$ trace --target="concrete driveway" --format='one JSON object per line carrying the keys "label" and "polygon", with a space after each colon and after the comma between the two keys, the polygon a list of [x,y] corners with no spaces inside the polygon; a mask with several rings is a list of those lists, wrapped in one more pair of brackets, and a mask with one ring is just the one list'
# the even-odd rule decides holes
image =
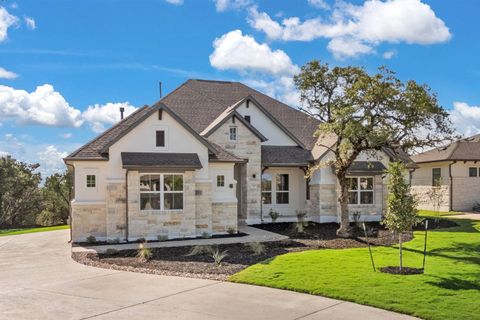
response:
{"label": "concrete driveway", "polygon": [[101,269],[84,266],[73,261],[70,257],[70,247],[67,242],[68,230],[3,237],[0,237],[0,319],[198,319],[392,319],[412,319],[411,317],[342,301],[281,290],[207,280],[151,275]]}

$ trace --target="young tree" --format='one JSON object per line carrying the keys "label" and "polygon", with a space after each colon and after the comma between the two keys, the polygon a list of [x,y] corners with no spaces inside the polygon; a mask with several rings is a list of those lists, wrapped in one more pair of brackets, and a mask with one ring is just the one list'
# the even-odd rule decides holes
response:
{"label": "young tree", "polygon": [[405,181],[406,171],[405,166],[400,162],[391,162],[387,171],[388,177],[388,183],[389,193],[387,203],[387,210],[382,223],[390,230],[394,231],[398,235],[399,241],[399,252],[400,272],[402,272],[403,266],[402,237],[403,233],[407,231],[411,231],[414,226],[419,222],[419,218],[417,214],[417,201],[410,191],[410,185]]}
{"label": "young tree", "polygon": [[413,81],[403,82],[396,78],[394,73],[385,68],[379,68],[378,74],[370,75],[361,67],[338,67],[330,68],[328,64],[323,64],[315,60],[304,65],[294,80],[304,106],[303,111],[322,121],[316,134],[320,137],[334,137],[335,143],[322,145],[334,154],[334,159],[328,164],[333,164],[340,187],[338,199],[341,209],[341,224],[336,234],[343,237],[349,237],[353,234],[349,224],[347,171],[360,153],[387,148],[406,151],[418,148],[432,147],[450,140],[454,137],[454,131],[447,111],[439,105],[436,97],[426,85],[420,85]]}
{"label": "young tree", "polygon": [[33,171],[38,168],[38,164],[27,164],[16,160],[8,156],[0,157],[0,226],[9,226],[30,225],[35,223],[35,217],[41,207],[41,194],[38,186],[41,180],[40,174]]}
{"label": "young tree", "polygon": [[69,216],[70,202],[73,190],[71,173],[68,170],[62,173],[56,173],[46,178],[45,183],[42,189],[43,210],[42,211],[37,218],[37,224],[44,225],[54,225],[66,223]]}

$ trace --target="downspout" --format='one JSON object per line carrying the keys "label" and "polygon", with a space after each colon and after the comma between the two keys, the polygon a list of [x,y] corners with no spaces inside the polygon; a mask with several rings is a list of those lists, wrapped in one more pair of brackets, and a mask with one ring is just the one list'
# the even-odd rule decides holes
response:
{"label": "downspout", "polygon": [[125,178],[125,210],[126,208],[125,215],[126,220],[125,229],[125,236],[126,242],[128,242],[129,236],[129,227],[128,202],[128,177],[129,169],[126,169]]}
{"label": "downspout", "polygon": [[449,196],[449,211],[453,211],[453,186],[452,169],[452,165],[456,163],[456,161],[453,161],[453,162],[449,164],[449,181],[450,185]]}
{"label": "downspout", "polygon": [[[72,199],[70,197],[69,202],[69,216],[70,234],[70,238],[69,242],[70,244],[73,240],[72,227],[72,207],[71,203]],[[74,188],[74,192],[75,190],[74,185],[75,187],[75,168],[73,165],[66,163],[67,168],[70,167],[72,168],[72,187]]]}

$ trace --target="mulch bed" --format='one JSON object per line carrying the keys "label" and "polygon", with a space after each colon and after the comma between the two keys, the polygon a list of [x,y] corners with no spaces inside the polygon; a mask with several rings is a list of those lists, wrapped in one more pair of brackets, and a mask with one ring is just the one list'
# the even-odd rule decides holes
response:
{"label": "mulch bed", "polygon": [[[285,253],[327,248],[338,249],[366,247],[369,243],[374,246],[390,246],[398,243],[398,238],[378,223],[367,223],[368,243],[362,229],[356,228],[356,237],[347,239],[337,237],[335,233],[339,226],[335,223],[322,224],[310,222],[304,224],[304,231],[299,233],[295,223],[280,223],[256,225],[254,227],[284,235],[289,236],[289,240],[262,243],[266,247],[262,254],[254,255],[249,247],[244,244],[231,244],[212,246],[222,252],[227,250],[227,255],[220,265],[216,264],[210,254],[200,254],[194,255],[190,254],[194,246],[156,248],[152,248],[152,258],[147,262],[142,262],[136,256],[138,250],[124,250],[109,254],[83,253],[73,253],[71,257],[78,262],[92,266],[110,269],[165,275],[190,277],[217,280],[223,280],[249,266]],[[457,226],[454,222],[442,219],[432,219],[429,223],[429,229]],[[409,232],[401,236],[404,242],[413,239],[413,233]],[[386,272],[395,272],[394,267],[386,267]],[[419,225],[416,229],[423,230],[425,226]]]}
{"label": "mulch bed", "polygon": [[387,267],[383,267],[379,269],[381,272],[385,273],[403,275],[410,275],[423,274],[424,270],[420,268],[403,267],[401,271],[399,266],[389,266]]}

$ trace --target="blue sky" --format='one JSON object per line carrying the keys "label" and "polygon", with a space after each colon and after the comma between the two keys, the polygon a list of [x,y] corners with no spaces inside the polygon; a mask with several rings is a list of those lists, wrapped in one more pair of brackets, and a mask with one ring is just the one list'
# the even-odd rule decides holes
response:
{"label": "blue sky", "polygon": [[8,153],[21,160],[41,163],[44,175],[63,168],[61,157],[94,137],[117,120],[119,106],[124,105],[130,113],[137,107],[155,102],[159,98],[158,82],[163,81],[163,92],[167,93],[189,78],[221,79],[242,81],[292,105],[298,105],[298,98],[290,80],[300,66],[312,59],[319,59],[334,65],[359,65],[372,72],[380,65],[385,65],[396,71],[402,80],[410,79],[429,84],[438,95],[441,104],[450,110],[459,132],[469,135],[480,131],[480,65],[478,57],[480,24],[477,15],[480,5],[477,0],[444,1],[440,0],[343,0],[281,0],[271,1],[249,0],[127,0],[41,1],[3,0],[0,5],[0,154]]}

